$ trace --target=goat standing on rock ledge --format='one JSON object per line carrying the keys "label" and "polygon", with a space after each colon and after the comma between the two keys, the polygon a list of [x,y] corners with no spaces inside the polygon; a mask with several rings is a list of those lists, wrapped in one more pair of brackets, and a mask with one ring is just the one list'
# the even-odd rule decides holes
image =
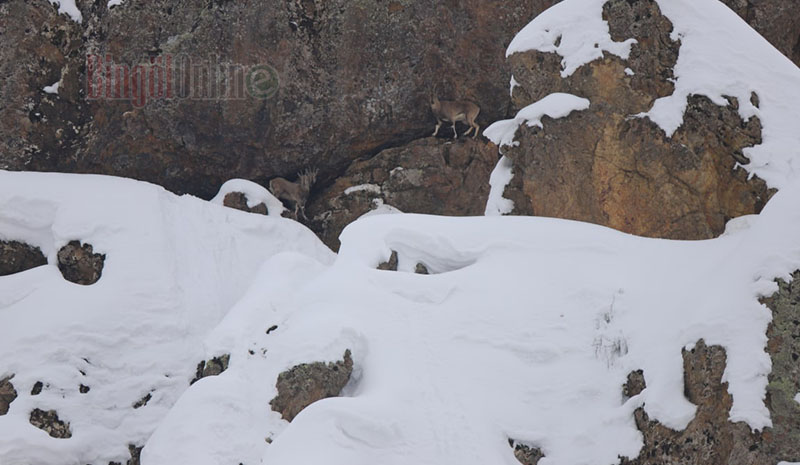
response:
{"label": "goat standing on rock ledge", "polygon": [[269,189],[275,197],[281,200],[288,200],[294,204],[294,217],[297,221],[299,212],[305,220],[308,220],[304,212],[305,205],[310,193],[311,188],[315,181],[318,173],[318,169],[308,170],[298,174],[298,182],[291,182],[281,177],[274,178],[269,183]]}
{"label": "goat standing on rock ledge", "polygon": [[473,138],[477,137],[480,127],[475,121],[481,109],[474,103],[467,101],[440,101],[436,95],[431,95],[431,111],[438,121],[433,136],[437,135],[443,121],[452,123],[454,134],[454,140],[458,136],[456,128],[456,122],[463,122],[469,125],[470,129],[465,132],[464,136],[468,135],[471,131],[474,131]]}

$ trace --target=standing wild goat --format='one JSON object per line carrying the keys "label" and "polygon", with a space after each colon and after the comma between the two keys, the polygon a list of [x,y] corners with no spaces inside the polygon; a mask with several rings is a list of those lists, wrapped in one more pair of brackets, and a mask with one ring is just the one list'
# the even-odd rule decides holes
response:
{"label": "standing wild goat", "polygon": [[279,177],[272,179],[269,183],[269,188],[273,195],[279,199],[291,201],[294,205],[294,217],[298,220],[298,211],[301,213],[303,218],[307,220],[304,209],[307,200],[309,196],[310,190],[316,179],[318,173],[318,169],[308,170],[298,174],[298,182],[291,182],[283,178]]}
{"label": "standing wild goat", "polygon": [[437,124],[433,136],[436,136],[441,126],[443,121],[452,123],[454,134],[454,140],[458,135],[456,129],[456,122],[463,122],[469,125],[470,129],[464,133],[464,137],[474,130],[473,139],[477,136],[480,127],[475,121],[481,109],[474,103],[467,101],[440,101],[435,94],[431,96],[431,109],[433,114],[437,120]]}

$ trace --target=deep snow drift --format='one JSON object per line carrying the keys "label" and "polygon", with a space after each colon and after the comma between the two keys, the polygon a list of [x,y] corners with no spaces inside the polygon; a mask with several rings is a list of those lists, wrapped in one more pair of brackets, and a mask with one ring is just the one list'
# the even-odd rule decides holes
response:
{"label": "deep snow drift", "polygon": [[[295,222],[249,214],[218,206],[189,196],[177,197],[151,184],[100,176],[0,172],[0,240],[20,240],[41,248],[51,264],[0,279],[0,379],[16,373],[12,381],[20,395],[11,405],[8,415],[0,417],[0,462],[4,465],[102,463],[127,460],[127,443],[142,445],[187,386],[198,362],[216,354],[206,352],[202,340],[222,320],[253,279],[263,261],[276,254],[296,250],[326,264],[335,256],[309,231]],[[93,244],[95,252],[107,254],[102,278],[93,286],[82,286],[65,281],[55,264],[57,249],[75,238]],[[73,438],[56,440],[27,422],[31,409],[56,410],[61,420],[71,423]],[[35,382],[42,381],[46,388],[37,396],[29,395]],[[146,406],[136,409],[131,406],[150,393],[151,399]],[[79,390],[81,383],[92,389],[83,395]]]}
{"label": "deep snow drift", "polygon": [[[727,380],[735,402],[730,417],[760,429],[771,423],[762,399],[771,362],[764,349],[770,313],[757,299],[776,290],[773,280],[800,267],[800,185],[782,189],[750,224],[711,241],[685,242],[639,238],[594,225],[553,219],[516,217],[454,218],[399,214],[364,217],[343,231],[341,252],[335,260],[308,231],[291,221],[238,212],[189,197],[176,197],[152,185],[108,177],[0,172],[0,230],[4,239],[23,239],[41,247],[50,258],[58,246],[78,237],[108,256],[102,279],[92,287],[65,282],[53,264],[0,279],[3,376],[13,373],[20,396],[0,420],[0,455],[8,465],[124,461],[126,443],[145,444],[143,465],[244,463],[295,464],[515,463],[507,437],[542,448],[547,456],[540,464],[614,464],[618,455],[636,456],[642,441],[630,414],[639,405],[667,426],[682,428],[695,411],[683,396],[681,348],[703,338],[728,350]],[[339,359],[346,348],[352,350],[357,369],[344,397],[315,402],[289,425],[268,408],[278,373],[300,362]],[[34,407],[57,410],[74,432],[71,439],[53,439],[27,422]],[[230,369],[187,388],[198,360],[230,352]],[[627,401],[620,392],[628,371],[643,368],[648,389]],[[399,273],[374,269],[393,251],[399,252]],[[27,394],[38,379],[48,384],[38,397]],[[150,392],[153,400],[138,410],[131,405]],[[420,261],[432,275],[408,273]],[[92,387],[88,394],[78,393],[80,383]]]}

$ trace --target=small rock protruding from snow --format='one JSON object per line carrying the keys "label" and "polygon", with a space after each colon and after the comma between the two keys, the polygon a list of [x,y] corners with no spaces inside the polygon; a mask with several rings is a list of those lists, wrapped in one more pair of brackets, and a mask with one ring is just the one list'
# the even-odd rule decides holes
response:
{"label": "small rock protruding from snow", "polygon": [[51,437],[59,439],[67,439],[72,437],[72,433],[70,429],[70,424],[61,420],[55,410],[50,410],[46,411],[36,408],[30,413],[30,423],[40,429],[48,433]]}
{"label": "small rock protruding from snow", "polygon": [[79,241],[73,240],[59,250],[57,255],[58,259],[58,267],[65,279],[76,284],[87,285],[91,285],[97,282],[101,278],[106,256],[103,254],[94,253],[92,244],[83,244]]}
{"label": "small rock protruding from snow", "polygon": [[290,422],[304,409],[316,401],[327,398],[339,396],[342,391],[349,381],[353,370],[353,362],[351,352],[348,348],[344,353],[343,360],[330,363],[316,362],[308,364],[300,364],[280,374],[276,386],[279,394],[269,402],[273,410],[280,413],[283,419]]}
{"label": "small rock protruding from snow", "polygon": [[17,392],[11,382],[13,375],[0,380],[0,416],[7,414],[11,403],[15,400],[17,396]]}
{"label": "small rock protruding from snow", "polygon": [[216,376],[224,372],[228,368],[230,359],[230,354],[225,354],[218,357],[215,357],[207,361],[202,361],[197,365],[196,376],[189,384],[193,384],[203,378],[211,376]]}

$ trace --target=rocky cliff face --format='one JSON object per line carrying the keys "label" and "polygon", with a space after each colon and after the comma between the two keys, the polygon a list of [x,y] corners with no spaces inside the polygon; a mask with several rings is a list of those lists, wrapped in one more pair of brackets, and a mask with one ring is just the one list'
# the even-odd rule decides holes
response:
{"label": "rocky cliff face", "polygon": [[[45,0],[14,0],[0,4],[2,83],[0,87],[0,168],[105,173],[152,181],[175,191],[211,197],[226,179],[239,177],[261,182],[278,175],[291,177],[305,166],[319,167],[324,185],[345,170],[352,161],[430,134],[434,124],[428,105],[428,93],[435,88],[442,98],[470,99],[481,105],[481,126],[505,116],[508,105],[508,71],[503,52],[515,32],[555,0],[538,0],[530,2],[339,0],[334,1],[294,0],[260,2],[131,0],[109,10],[103,2],[78,1],[84,21],[76,24]],[[275,96],[258,98],[154,99],[139,107],[129,100],[87,99],[87,77],[100,84],[103,80],[87,68],[87,54],[111,55],[114,63],[132,66],[172,56],[175,74],[181,59],[191,59],[194,64],[213,62],[223,65],[268,66],[275,70],[280,83]],[[186,86],[198,95],[214,97],[197,79]],[[61,79],[57,96],[41,90]]]}
{"label": "rocky cliff face", "polygon": [[[223,181],[237,176],[263,183],[273,175],[290,176],[309,164],[321,168],[323,185],[328,185],[355,160],[424,136],[433,128],[426,95],[434,86],[443,98],[470,98],[481,106],[481,126],[506,116],[508,67],[503,57],[506,45],[517,30],[557,0],[522,2],[367,0],[352,1],[278,0],[264,2],[129,0],[109,10],[104,2],[77,0],[84,22],[72,21],[45,0],[13,0],[0,3],[0,70],[4,77],[0,90],[0,168],[115,174],[159,183],[171,190],[210,197]],[[133,66],[160,57],[188,57],[196,62],[212,60],[221,64],[268,65],[275,69],[281,85],[273,97],[223,100],[154,99],[140,108],[127,100],[87,100],[87,58],[88,54],[111,55],[115,63]],[[787,55],[800,64],[797,2],[728,0],[728,4]],[[57,96],[41,90],[60,80]]]}

